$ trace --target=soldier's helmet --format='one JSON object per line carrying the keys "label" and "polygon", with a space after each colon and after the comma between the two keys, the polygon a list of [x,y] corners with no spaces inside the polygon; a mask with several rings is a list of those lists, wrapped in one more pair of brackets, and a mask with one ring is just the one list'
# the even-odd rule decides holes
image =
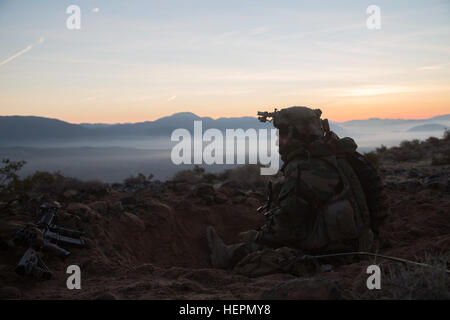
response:
{"label": "soldier's helmet", "polygon": [[276,128],[288,127],[290,126],[294,127],[297,134],[302,135],[310,135],[314,136],[323,137],[325,132],[323,128],[321,118],[320,120],[321,113],[322,113],[320,109],[312,109],[307,107],[301,106],[295,106],[283,109],[275,113],[273,120],[273,123]]}
{"label": "soldier's helmet", "polygon": [[328,121],[320,118],[322,113],[320,109],[313,109],[302,106],[292,106],[278,111],[270,112],[258,112],[259,120],[264,122],[267,121],[267,117],[271,117],[273,121],[273,125],[280,130],[289,130],[294,129],[295,133],[301,136],[306,136],[323,137],[328,129],[329,131]]}

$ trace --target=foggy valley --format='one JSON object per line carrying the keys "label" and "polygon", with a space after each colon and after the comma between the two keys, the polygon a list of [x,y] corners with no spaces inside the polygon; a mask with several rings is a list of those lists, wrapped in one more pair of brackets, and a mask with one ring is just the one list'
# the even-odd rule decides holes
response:
{"label": "foggy valley", "polygon": [[[142,173],[146,175],[153,174],[156,179],[164,180],[169,179],[179,170],[193,167],[193,165],[174,165],[170,158],[171,150],[176,143],[170,140],[171,132],[179,127],[193,131],[193,121],[202,121],[204,130],[208,128],[217,128],[223,132],[227,129],[271,128],[271,124],[264,124],[251,117],[214,119],[194,115],[190,113],[180,113],[151,122],[109,125],[101,124],[87,124],[75,125],[53,119],[33,117],[0,117],[1,128],[0,149],[0,157],[28,161],[20,173],[25,176],[37,171],[58,171],[65,175],[85,180],[99,179],[108,182],[119,182],[131,175]],[[331,122],[331,129],[341,137],[349,136],[355,139],[361,152],[368,152],[383,144],[388,147],[398,145],[401,141],[416,139],[423,140],[431,136],[441,137],[446,127],[450,127],[450,114],[423,120],[393,120],[373,119],[342,122]],[[207,171],[216,172],[232,167],[232,165],[202,165]]]}

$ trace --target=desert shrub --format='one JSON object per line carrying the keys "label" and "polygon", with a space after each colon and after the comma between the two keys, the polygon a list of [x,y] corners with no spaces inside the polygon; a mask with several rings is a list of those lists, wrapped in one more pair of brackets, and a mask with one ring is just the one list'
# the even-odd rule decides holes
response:
{"label": "desert shrub", "polygon": [[364,153],[365,158],[376,168],[379,168],[380,166],[380,159],[377,153],[378,152],[371,151],[373,152]]}
{"label": "desert shrub", "polygon": [[380,266],[381,272],[381,290],[368,290],[366,284],[367,274],[363,272],[356,283],[350,298],[357,299],[384,299],[407,300],[446,300],[450,299],[450,278],[446,272],[448,268],[449,254],[439,254],[434,256],[426,254],[422,261],[432,267],[396,263],[385,265],[375,262],[372,263]]}
{"label": "desert shrub", "polygon": [[436,137],[430,137],[425,141],[429,144],[433,146],[438,146],[440,143],[440,139]]}
{"label": "desert shrub", "polygon": [[219,177],[223,180],[232,180],[245,187],[255,188],[259,188],[266,187],[270,176],[264,176],[260,174],[261,165],[250,164],[238,166],[232,169],[229,169],[223,172]]}
{"label": "desert shrub", "polygon": [[410,149],[415,149],[420,146],[421,143],[420,140],[416,139],[412,139],[414,140],[408,141],[405,140],[400,143],[400,148],[403,149],[407,149],[412,150]]}
{"label": "desert shrub", "polygon": [[411,141],[403,140],[405,141],[401,141],[400,144],[400,148],[407,149],[407,148],[411,148],[412,147],[412,143]]}
{"label": "desert shrub", "polygon": [[397,265],[394,267],[388,268],[386,273],[387,283],[389,285],[391,294],[393,299],[435,300],[440,299],[450,299],[449,282],[448,276],[445,271],[447,268],[448,257],[426,257],[425,259],[426,263],[431,265],[434,267],[419,267],[403,265]]}
{"label": "desert shrub", "polygon": [[437,156],[433,156],[431,161],[431,165],[435,166],[444,165],[449,165],[450,163],[450,150],[448,150],[444,152]]}
{"label": "desert shrub", "polygon": [[401,162],[413,161],[422,159],[425,155],[426,151],[422,148],[416,147],[418,146],[409,141],[404,142],[399,146],[401,147],[394,147],[390,149],[390,156],[394,161]]}
{"label": "desert shrub", "polygon": [[213,183],[213,182],[218,180],[219,178],[216,174],[210,173],[204,173],[203,176],[203,181],[207,183]]}
{"label": "desert shrub", "polygon": [[26,178],[28,180],[34,185],[48,185],[53,184],[60,181],[64,179],[64,177],[60,172],[56,172],[52,173],[44,171],[36,171],[35,173],[31,175]]}
{"label": "desert shrub", "polygon": [[195,165],[193,169],[194,172],[198,174],[203,174],[205,171],[205,169],[197,165]]}
{"label": "desert shrub", "polygon": [[243,187],[250,188],[255,188],[266,187],[269,177],[260,175],[260,165],[243,165],[221,172],[220,174],[206,173],[204,168],[197,166],[189,170],[181,170],[175,174],[172,180],[176,182],[183,182],[192,184],[202,182],[209,183],[213,183],[217,181],[224,181],[231,180],[236,182]]}
{"label": "desert shrub", "polygon": [[376,153],[381,153],[379,154],[384,153],[387,151],[387,147],[386,146],[382,144],[380,147],[376,148]]}
{"label": "desert shrub", "polygon": [[66,190],[74,190],[80,193],[93,194],[98,195],[105,194],[107,191],[108,185],[98,180],[83,181],[75,178],[63,176],[60,172],[55,172],[53,173],[38,171],[24,179],[27,184],[31,185],[34,192],[54,195],[59,196],[63,195]]}
{"label": "desert shrub", "polygon": [[416,155],[413,154],[415,153],[398,150],[395,150],[392,154],[392,159],[395,161],[399,162],[403,162],[413,160],[415,159]]}
{"label": "desert shrub", "polygon": [[22,168],[25,163],[24,161],[15,162],[8,159],[2,159],[3,166],[0,169],[0,202],[10,203],[16,200],[25,201],[45,195],[45,197],[56,198],[63,196],[64,192],[68,190],[74,190],[81,194],[89,194],[101,196],[107,194],[108,190],[108,185],[98,180],[83,181],[75,178],[63,176],[60,172],[56,172],[52,173],[43,171],[38,171],[22,179],[16,173]]}
{"label": "desert shrub", "polygon": [[450,129],[446,129],[443,136],[443,140],[448,141],[450,141]]}
{"label": "desert shrub", "polygon": [[375,149],[375,153],[380,157],[380,163],[384,160],[391,160],[397,162],[405,162],[423,160],[428,160],[432,159],[432,165],[442,165],[449,164],[449,157],[446,150],[450,148],[450,130],[446,129],[442,138],[430,137],[423,141],[416,139],[410,141],[404,140],[399,145],[388,148],[383,145]]}
{"label": "desert shrub", "polygon": [[26,162],[24,161],[12,161],[9,159],[2,159],[1,164],[2,162],[2,166],[0,169],[0,187],[4,187],[15,180],[19,179],[17,172],[24,166]]}
{"label": "desert shrub", "polygon": [[99,195],[107,193],[108,189],[108,185],[98,179],[85,181],[70,177],[64,177],[60,185],[56,184],[55,189],[59,187],[61,193],[62,193],[68,190],[73,190],[77,191],[81,193]]}
{"label": "desert shrub", "polygon": [[197,164],[193,169],[189,170],[190,169],[182,170],[180,171],[175,174],[172,180],[177,182],[196,183],[200,182],[202,180],[205,170],[206,169],[199,167]]}
{"label": "desert shrub", "polygon": [[129,177],[124,180],[124,184],[128,186],[139,185],[143,184],[148,183],[152,180],[154,176],[153,174],[149,174],[149,175],[147,178],[144,174],[140,173],[139,172],[137,176],[133,176],[133,175]]}
{"label": "desert shrub", "polygon": [[26,192],[29,186],[22,181],[16,172],[20,171],[26,162],[24,161],[12,161],[9,159],[2,159],[1,163],[0,172],[0,201],[4,202],[7,204],[14,200],[18,198]]}

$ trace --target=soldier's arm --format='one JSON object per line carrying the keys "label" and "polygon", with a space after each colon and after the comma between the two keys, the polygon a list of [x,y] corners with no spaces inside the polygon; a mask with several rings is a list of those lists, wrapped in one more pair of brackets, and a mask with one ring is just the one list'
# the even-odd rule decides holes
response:
{"label": "soldier's arm", "polygon": [[334,195],[340,181],[338,173],[329,165],[325,162],[320,160],[302,161],[294,161],[290,162],[286,168],[285,175],[285,182],[282,187],[278,198],[279,208],[273,213],[273,219],[280,227],[292,229],[301,228],[307,221],[315,217],[319,208],[329,199]]}

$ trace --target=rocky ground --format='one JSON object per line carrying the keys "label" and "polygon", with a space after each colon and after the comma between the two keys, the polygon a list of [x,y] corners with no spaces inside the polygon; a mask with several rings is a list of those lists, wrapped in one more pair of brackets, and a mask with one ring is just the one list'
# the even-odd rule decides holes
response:
{"label": "rocky ground", "polygon": [[[449,299],[449,276],[437,269],[405,266],[389,260],[362,257],[344,265],[335,266],[315,275],[302,278],[290,274],[280,273],[251,278],[211,267],[205,235],[206,225],[213,225],[227,243],[236,242],[239,232],[256,228],[264,223],[264,217],[254,210],[265,201],[264,188],[259,184],[255,188],[244,182],[231,179],[220,181],[209,175],[208,179],[177,179],[166,182],[154,182],[144,179],[131,180],[127,183],[91,188],[66,185],[58,191],[51,191],[51,197],[62,204],[58,221],[61,226],[85,230],[88,248],[66,248],[73,252],[65,261],[46,253],[45,260],[55,276],[50,280],[44,281],[16,275],[14,269],[26,248],[12,246],[10,240],[17,229],[26,222],[36,222],[34,211],[44,197],[37,192],[31,194],[26,202],[17,201],[0,213],[0,298],[29,299],[311,299],[441,298]],[[384,179],[388,199],[389,215],[380,232],[379,253],[431,264],[450,269],[446,261],[450,258],[450,165],[430,166],[429,161],[401,162],[380,159],[380,171]],[[68,290],[66,286],[66,267],[73,264],[79,265],[82,272],[82,290]],[[367,290],[366,267],[377,263],[383,271],[381,290]]]}

